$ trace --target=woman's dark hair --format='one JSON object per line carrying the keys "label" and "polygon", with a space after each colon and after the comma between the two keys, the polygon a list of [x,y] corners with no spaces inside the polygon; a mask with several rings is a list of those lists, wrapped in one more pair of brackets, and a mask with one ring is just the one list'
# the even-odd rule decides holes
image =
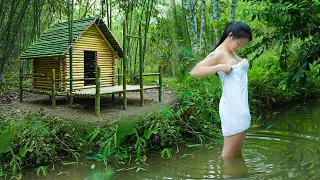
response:
{"label": "woman's dark hair", "polygon": [[248,24],[247,24],[243,22],[232,22],[228,24],[227,24],[221,37],[219,42],[218,43],[215,47],[214,50],[221,44],[224,42],[224,41],[228,36],[231,31],[233,39],[248,38],[250,42],[252,39],[252,33],[251,29]]}

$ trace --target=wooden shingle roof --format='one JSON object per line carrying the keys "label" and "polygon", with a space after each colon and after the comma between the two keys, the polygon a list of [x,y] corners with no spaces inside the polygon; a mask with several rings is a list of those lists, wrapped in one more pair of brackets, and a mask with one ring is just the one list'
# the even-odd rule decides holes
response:
{"label": "wooden shingle roof", "polygon": [[[69,37],[68,22],[59,23],[55,24],[37,40],[36,43],[32,45],[22,54],[21,59],[32,59],[42,57],[61,56],[66,54],[71,46],[70,47],[69,41]],[[117,41],[112,33],[104,22],[100,17],[93,17],[89,18],[85,18],[73,21],[73,43],[90,27],[95,23],[97,24],[103,34],[119,57],[123,57],[123,51],[118,41]]]}

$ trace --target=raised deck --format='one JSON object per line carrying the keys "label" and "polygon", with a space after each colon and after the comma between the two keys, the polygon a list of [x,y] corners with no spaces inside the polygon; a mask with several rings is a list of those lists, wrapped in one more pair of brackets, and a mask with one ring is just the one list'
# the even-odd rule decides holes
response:
{"label": "raised deck", "polygon": [[[121,93],[124,92],[122,84],[121,86],[115,86],[101,87],[100,90],[100,95],[109,94]],[[72,96],[90,96],[95,97],[96,93],[96,88],[89,88],[85,89],[75,90],[72,94]],[[30,92],[36,94],[51,95],[52,91],[51,90],[39,89],[28,88],[24,88],[23,91]],[[127,92],[140,91],[140,86],[138,85],[128,85],[127,84],[126,89]],[[70,96],[70,92],[69,91],[65,91],[63,92],[56,92],[56,95],[59,96]],[[158,89],[161,87],[159,86],[144,86],[143,88],[144,90],[151,89]]]}

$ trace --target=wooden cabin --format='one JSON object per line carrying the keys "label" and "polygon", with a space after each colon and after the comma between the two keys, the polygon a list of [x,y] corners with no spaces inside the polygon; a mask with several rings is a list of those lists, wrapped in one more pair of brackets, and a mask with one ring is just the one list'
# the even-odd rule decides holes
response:
{"label": "wooden cabin", "polygon": [[[21,57],[21,59],[32,60],[33,68],[33,77],[40,77],[38,78],[33,78],[32,85],[33,89],[51,90],[52,86],[51,81],[46,79],[51,78],[52,69],[55,69],[55,79],[59,79],[55,83],[56,91],[61,92],[69,91],[70,75],[70,70],[69,49],[72,45],[73,55],[73,80],[73,90],[76,90],[95,87],[95,80],[80,80],[78,79],[91,78],[96,78],[97,65],[101,68],[101,76],[106,76],[115,74],[115,59],[119,59],[123,57],[123,51],[120,45],[102,19],[98,17],[93,17],[91,18],[86,18],[73,21],[73,41],[71,46],[69,42],[69,33],[68,22],[59,23],[55,24],[36,41]],[[115,86],[115,77],[101,79],[101,87],[111,86]]]}

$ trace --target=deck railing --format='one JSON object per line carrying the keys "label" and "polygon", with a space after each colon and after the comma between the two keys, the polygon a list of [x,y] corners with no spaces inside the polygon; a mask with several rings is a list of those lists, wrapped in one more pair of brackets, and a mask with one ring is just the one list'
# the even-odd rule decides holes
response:
{"label": "deck railing", "polygon": [[[39,77],[35,77],[31,74],[23,74],[22,70],[20,70],[20,83],[19,87],[20,91],[20,96],[19,98],[21,103],[23,101],[22,97],[24,89],[23,84],[24,79],[30,78],[31,79],[36,79],[43,80],[51,82],[51,90],[49,94],[51,97],[52,104],[52,108],[56,108],[56,96],[72,96],[74,95],[69,93],[65,94],[59,94],[57,93],[56,82],[62,81],[67,82],[71,79],[56,79],[56,74],[55,69],[52,69],[51,74],[51,78]],[[78,81],[95,80],[96,81],[96,85],[95,87],[96,91],[95,96],[95,112],[96,116],[100,116],[100,103],[101,95],[100,91],[101,87],[101,80],[106,79],[112,77],[122,77],[125,75],[121,74],[117,74],[101,76],[101,69],[102,68],[98,67],[97,68],[96,78],[75,78],[74,77],[73,82]],[[143,74],[142,78],[143,77],[152,76],[159,76],[159,87],[158,85],[159,93],[159,101],[162,101],[162,68],[163,67],[159,66],[159,72],[157,73],[151,73]],[[140,80],[140,92],[144,90],[144,87],[143,80]],[[144,97],[142,92],[140,95],[141,104],[143,107],[144,103]],[[123,82],[123,89],[122,93],[126,93],[127,87],[126,89],[127,84]],[[127,100],[127,96],[123,96],[124,104],[126,104]],[[114,93],[112,93],[112,97],[114,100]]]}

